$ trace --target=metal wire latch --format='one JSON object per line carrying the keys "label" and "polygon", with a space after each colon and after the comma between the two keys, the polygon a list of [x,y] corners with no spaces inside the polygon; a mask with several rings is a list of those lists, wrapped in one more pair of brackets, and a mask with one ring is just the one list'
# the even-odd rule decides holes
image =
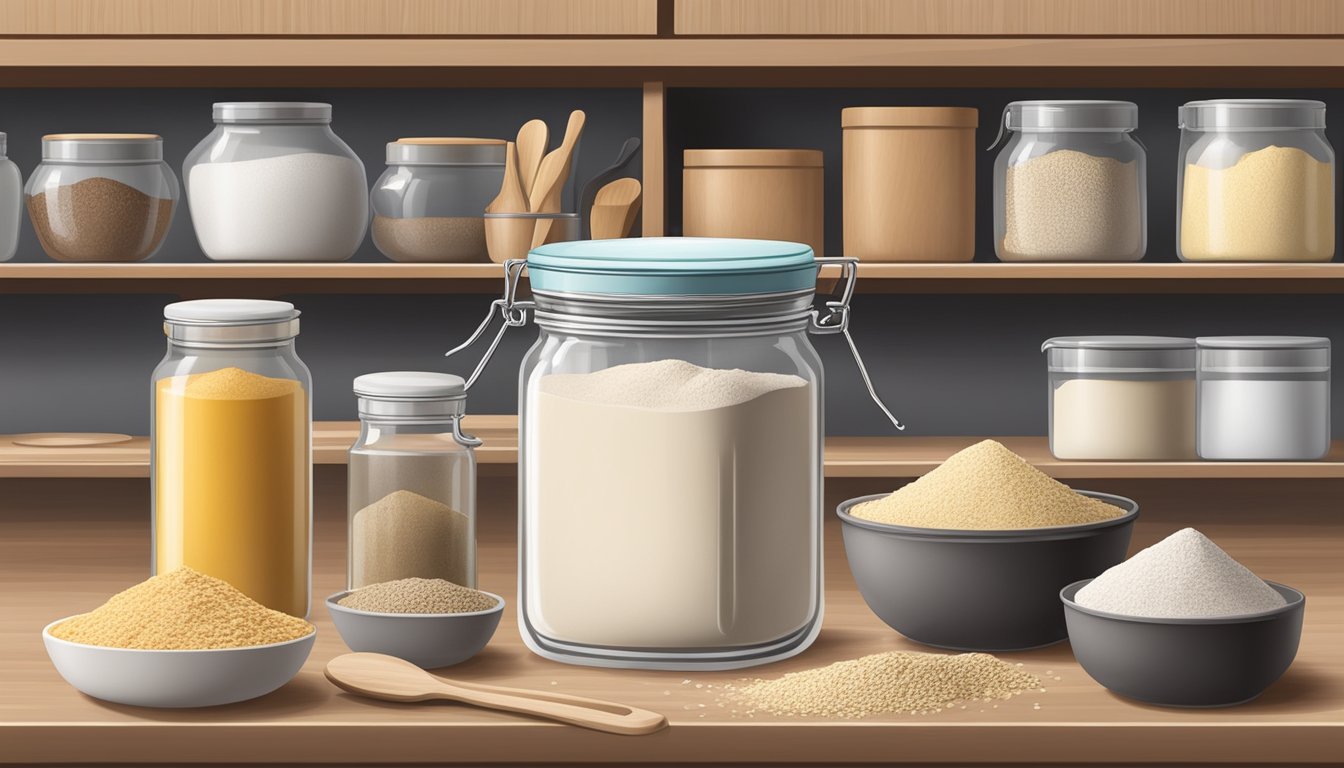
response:
{"label": "metal wire latch", "polygon": [[825,258],[817,260],[818,271],[827,266],[839,266],[842,270],[841,284],[825,303],[825,316],[818,308],[812,311],[812,332],[816,334],[843,334],[862,380],[872,400],[898,431],[906,429],[888,408],[876,390],[857,347],[849,330],[851,308],[850,303],[854,293],[858,275],[858,260],[853,258]]}
{"label": "metal wire latch", "polygon": [[469,391],[489,362],[509,328],[526,326],[529,311],[535,309],[535,303],[531,301],[517,301],[517,292],[522,272],[528,262],[524,259],[512,259],[505,262],[504,267],[506,280],[503,296],[493,301],[483,321],[465,342],[445,353],[445,357],[450,357],[470,347],[482,337],[496,316],[500,317],[503,323],[486,351],[465,384],[465,390]]}

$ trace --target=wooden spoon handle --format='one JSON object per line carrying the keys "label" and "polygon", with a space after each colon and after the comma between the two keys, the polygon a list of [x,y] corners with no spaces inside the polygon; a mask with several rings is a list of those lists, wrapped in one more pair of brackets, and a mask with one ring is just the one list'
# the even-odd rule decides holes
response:
{"label": "wooden spoon handle", "polygon": [[491,709],[533,715],[569,724],[615,734],[630,735],[643,735],[659,730],[667,725],[666,718],[659,713],[606,701],[562,694],[550,694],[498,687],[475,683],[467,687],[445,682],[437,694],[442,698]]}

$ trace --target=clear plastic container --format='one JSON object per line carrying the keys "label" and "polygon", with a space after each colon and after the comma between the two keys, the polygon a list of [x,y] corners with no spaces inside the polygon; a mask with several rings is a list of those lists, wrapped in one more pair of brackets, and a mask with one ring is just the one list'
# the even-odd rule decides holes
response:
{"label": "clear plastic container", "polygon": [[1056,458],[1068,460],[1159,461],[1195,459],[1195,341],[1188,338],[1137,336],[1081,336],[1050,338],[1041,347],[1047,354],[1049,386],[1049,440],[1051,452]]}
{"label": "clear plastic container", "polygon": [[42,137],[42,161],[30,176],[24,190],[29,219],[45,252],[54,260],[77,262],[133,262],[150,258],[159,249],[169,229],[179,194],[178,180],[163,160],[162,137],[150,134],[55,134]]}
{"label": "clear plastic container", "polygon": [[16,252],[20,225],[22,204],[22,180],[18,168],[7,156],[7,135],[0,131],[0,262],[12,259]]}
{"label": "clear plastic container", "polygon": [[[765,663],[798,654],[819,632],[822,610],[821,572],[823,372],[810,332],[846,333],[856,260],[831,260],[847,269],[842,293],[823,316],[812,309],[818,264],[806,245],[766,241],[678,238],[561,242],[532,250],[526,263],[535,303],[516,300],[516,281],[524,262],[507,262],[508,287],[490,317],[504,316],[506,327],[524,325],[531,309],[541,332],[520,371],[520,626],[528,648],[547,658],[578,664],[668,669],[726,669]],[[455,353],[482,337],[488,321]]]}
{"label": "clear plastic container", "polygon": [[376,182],[371,197],[373,212],[372,237],[377,248],[391,260],[406,262],[466,262],[487,260],[484,209],[498,194],[503,181],[506,141],[495,139],[465,138],[404,138],[387,145],[387,169]]}
{"label": "clear plastic container", "polygon": [[461,432],[461,420],[465,411],[465,382],[455,375],[425,372],[385,372],[362,375],[354,380],[361,423],[360,436],[350,451],[348,477],[348,589],[405,578],[444,579],[467,587],[476,587],[476,461],[473,449],[480,441]]}
{"label": "clear plastic container", "polygon": [[1003,126],[1009,140],[996,157],[994,169],[994,227],[996,255],[1003,261],[1138,261],[1146,250],[1146,149],[1131,135],[1138,125],[1138,106],[1124,101],[1021,101],[1010,103],[1004,110]]}
{"label": "clear plastic container", "polygon": [[1201,458],[1216,460],[1318,460],[1329,453],[1331,432],[1330,399],[1330,339],[1318,337],[1265,336],[1202,337],[1198,339],[1198,452]]}
{"label": "clear plastic container", "polygon": [[1323,262],[1332,260],[1335,252],[1334,152],[1325,134],[1325,103],[1317,101],[1269,99],[1193,101],[1180,108],[1181,142],[1178,173],[1178,255],[1185,261]]}
{"label": "clear plastic container", "polygon": [[215,129],[188,154],[182,170],[194,229],[202,251],[209,259],[228,261],[342,261],[351,258],[363,241],[369,222],[368,184],[363,161],[331,130],[332,110],[330,104],[297,102],[228,102],[213,104]]}
{"label": "clear plastic container", "polygon": [[167,355],[153,372],[152,477],[153,503],[153,570],[160,573],[184,565],[226,581],[265,606],[297,616],[307,616],[310,605],[312,496],[310,373],[295,352],[299,313],[288,302],[252,300],[212,299],[171,303],[164,310]]}

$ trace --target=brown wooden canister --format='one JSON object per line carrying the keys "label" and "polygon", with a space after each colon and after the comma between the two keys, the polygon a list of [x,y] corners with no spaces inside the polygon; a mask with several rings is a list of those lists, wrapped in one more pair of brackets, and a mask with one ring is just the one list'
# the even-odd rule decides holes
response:
{"label": "brown wooden canister", "polygon": [[945,107],[855,107],[842,110],[844,255],[872,261],[917,261],[960,262],[974,259],[975,211],[975,132],[979,116],[975,108]]}
{"label": "brown wooden canister", "polygon": [[683,235],[690,236],[748,238],[790,241],[808,244],[818,256],[825,255],[823,217],[824,208],[823,154],[820,150],[800,149],[692,149],[684,152],[683,189]]}

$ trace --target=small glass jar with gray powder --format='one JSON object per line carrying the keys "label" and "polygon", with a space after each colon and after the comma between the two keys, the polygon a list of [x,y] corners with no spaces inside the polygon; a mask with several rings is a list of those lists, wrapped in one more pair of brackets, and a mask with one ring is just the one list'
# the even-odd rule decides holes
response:
{"label": "small glass jar with gray powder", "polygon": [[391,260],[402,262],[488,262],[483,211],[499,191],[504,175],[506,142],[498,139],[444,137],[440,138],[403,138],[386,145],[387,169],[375,184],[370,198],[374,214],[372,230],[374,245]]}
{"label": "small glass jar with gray powder", "polygon": [[131,262],[149,259],[159,249],[169,229],[179,194],[178,181],[163,159],[163,139],[154,134],[52,134],[42,138],[42,161],[26,182],[25,197],[28,214],[43,250],[54,260],[72,262]]}
{"label": "small glass jar with gray powder", "polygon": [[1018,101],[1006,106],[1002,126],[1009,139],[995,160],[994,199],[995,252],[1002,261],[1138,261],[1144,256],[1146,245],[1146,151],[1131,135],[1138,125],[1137,105],[1120,101]]}
{"label": "small glass jar with gray powder", "polygon": [[473,450],[481,441],[462,432],[461,420],[465,412],[465,381],[455,375],[427,372],[385,372],[362,375],[354,380],[361,424],[360,436],[350,451],[348,477],[348,589],[408,578],[441,579],[466,587],[476,586],[476,458]]}

